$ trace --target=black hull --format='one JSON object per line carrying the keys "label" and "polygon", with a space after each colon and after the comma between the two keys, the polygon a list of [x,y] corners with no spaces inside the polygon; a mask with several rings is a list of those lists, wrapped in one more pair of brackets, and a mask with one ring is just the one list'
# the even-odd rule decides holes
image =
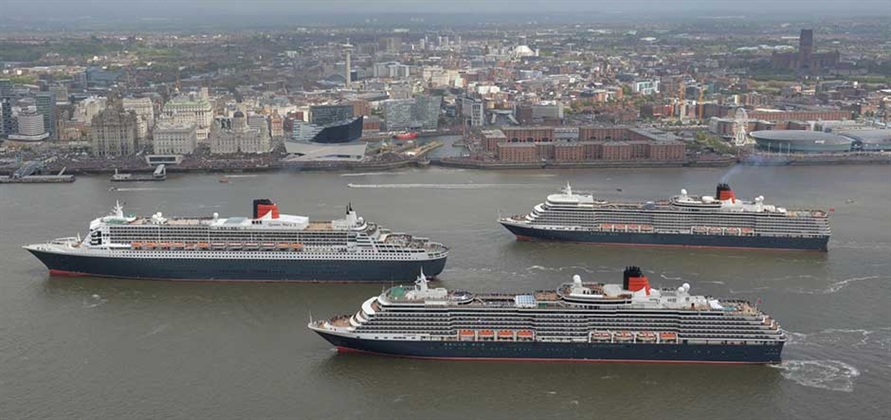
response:
{"label": "black hull", "polygon": [[161,280],[210,281],[252,281],[267,282],[292,281],[371,282],[413,281],[420,274],[422,266],[425,275],[432,277],[441,273],[445,266],[446,258],[424,261],[315,260],[249,259],[185,259],[163,258],[120,258],[85,256],[52,253],[28,249],[29,251],[44,263],[53,275],[86,276]]}
{"label": "black hull", "polygon": [[391,356],[433,359],[478,360],[559,361],[596,362],[639,362],[694,363],[760,364],[780,363],[783,341],[773,345],[658,344],[622,343],[565,343],[478,341],[419,341],[365,340],[316,331],[320,335],[343,352],[360,352]]}
{"label": "black hull", "polygon": [[649,246],[670,246],[724,248],[749,248],[772,249],[805,250],[827,251],[829,237],[815,238],[715,235],[667,234],[619,232],[574,231],[550,230],[514,225],[507,223],[501,224],[520,239],[528,239],[552,241],[579,242],[607,244]]}

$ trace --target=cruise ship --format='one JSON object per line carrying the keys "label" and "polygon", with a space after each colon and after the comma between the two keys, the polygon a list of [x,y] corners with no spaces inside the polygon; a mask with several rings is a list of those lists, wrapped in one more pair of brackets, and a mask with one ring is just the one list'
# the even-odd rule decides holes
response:
{"label": "cruise ship", "polygon": [[627,267],[621,284],[584,283],[578,275],[556,289],[522,294],[494,293],[473,293],[429,287],[423,272],[413,287],[394,287],[365,301],[355,314],[310,322],[309,327],[341,351],[419,358],[473,360],[705,363],[769,364],[780,362],[786,335],[777,322],[751,303],[740,300],[726,300],[691,294],[687,282],[674,289],[653,289],[639,267]]}
{"label": "cruise ship", "polygon": [[786,249],[826,251],[831,232],[827,212],[822,210],[793,210],[765,203],[762,195],[751,201],[737,199],[729,184],[718,184],[715,196],[695,196],[682,189],[679,194],[666,200],[642,202],[612,202],[596,199],[591,194],[574,194],[569,184],[561,193],[549,195],[544,203],[540,203],[527,215],[500,217],[499,222],[520,240],[542,240],[632,245]]}
{"label": "cruise ship", "polygon": [[436,275],[443,271],[449,248],[428,239],[391,231],[364,219],[349,204],[344,218],[330,221],[312,221],[303,216],[280,214],[278,206],[267,199],[254,200],[252,217],[221,217],[215,212],[211,218],[166,218],[159,212],[147,217],[126,215],[118,202],[111,214],[92,220],[87,237],[69,237],[23,247],[44,263],[53,275],[90,276],[142,279],[212,281],[310,281],[373,282],[412,281],[420,270]]}

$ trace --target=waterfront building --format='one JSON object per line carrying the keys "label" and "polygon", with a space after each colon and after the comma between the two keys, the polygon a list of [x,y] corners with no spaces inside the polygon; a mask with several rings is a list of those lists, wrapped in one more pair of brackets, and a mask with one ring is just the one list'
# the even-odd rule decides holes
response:
{"label": "waterfront building", "polygon": [[213,109],[210,103],[205,99],[194,93],[184,96],[179,96],[164,105],[162,112],[163,115],[171,118],[178,122],[191,123],[195,123],[199,142],[206,141],[210,132],[210,127],[213,120]]}
{"label": "waterfront building", "polygon": [[48,131],[50,139],[56,139],[56,125],[57,121],[56,102],[56,94],[53,92],[38,92],[36,98],[37,112],[43,116],[44,129]]}
{"label": "waterfront building", "polygon": [[92,118],[91,124],[93,153],[94,156],[125,156],[133,154],[138,150],[139,144],[137,138],[137,116],[135,112],[124,110],[122,103],[119,98],[109,98],[107,107]]}
{"label": "waterfront building", "polygon": [[137,120],[138,126],[137,131],[137,135],[140,140],[146,139],[150,130],[153,128],[155,115],[154,114],[154,107],[150,98],[142,98],[123,98],[123,106],[125,110],[133,110],[137,115]]}
{"label": "waterfront building", "polygon": [[185,122],[162,118],[158,122],[154,130],[153,141],[153,149],[155,154],[174,154],[183,155],[193,153],[197,145],[197,128],[194,122]]}
{"label": "waterfront building", "polygon": [[247,119],[242,111],[236,111],[231,119],[227,118],[217,118],[212,125],[210,137],[210,148],[212,154],[259,153],[266,153],[272,150],[268,129],[265,125],[258,128],[254,128],[248,125]]}
{"label": "waterfront building", "polygon": [[352,105],[319,105],[310,107],[310,123],[319,126],[326,126],[334,123],[353,119],[354,115],[354,109]]}

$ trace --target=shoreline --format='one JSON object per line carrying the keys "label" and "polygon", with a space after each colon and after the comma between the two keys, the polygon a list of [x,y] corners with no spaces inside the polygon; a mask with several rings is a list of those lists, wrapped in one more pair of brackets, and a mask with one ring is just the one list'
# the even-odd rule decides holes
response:
{"label": "shoreline", "polygon": [[[383,171],[414,167],[440,166],[438,167],[486,170],[596,169],[623,168],[631,169],[638,168],[724,167],[736,165],[755,166],[822,166],[859,165],[891,165],[891,154],[836,156],[773,156],[755,155],[704,160],[652,161],[635,160],[629,161],[551,162],[504,163],[451,157],[427,159],[424,153],[413,158],[384,162],[292,162],[278,161],[257,165],[246,164],[240,167],[240,162],[220,161],[200,166],[167,166],[167,172],[171,174],[207,173],[221,174],[254,173],[280,171],[311,172],[328,172]],[[114,174],[116,169],[121,173],[142,174],[152,173],[155,168],[144,166],[129,167],[124,164],[110,165],[104,161],[102,166],[88,167],[67,167],[65,173],[69,175],[93,175]],[[58,173],[64,163],[50,165],[45,169],[50,173]],[[11,175],[17,168],[2,168],[0,175]]]}

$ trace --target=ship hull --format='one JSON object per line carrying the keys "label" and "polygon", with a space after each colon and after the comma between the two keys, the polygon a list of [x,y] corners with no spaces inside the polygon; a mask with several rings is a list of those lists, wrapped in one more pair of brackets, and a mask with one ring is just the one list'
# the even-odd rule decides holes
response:
{"label": "ship hull", "polygon": [[87,276],[154,280],[276,282],[298,281],[341,282],[377,282],[410,281],[417,277],[423,267],[424,275],[435,276],[443,271],[447,257],[421,261],[332,260],[246,259],[170,258],[130,258],[89,256],[42,251],[28,248],[31,253],[46,265],[52,275]]}
{"label": "ship hull", "polygon": [[520,239],[624,245],[653,246],[709,247],[718,248],[749,248],[772,249],[805,250],[827,251],[829,237],[810,238],[753,236],[670,234],[625,232],[610,232],[555,230],[537,228],[501,222],[501,224]]}
{"label": "ship hull", "polygon": [[592,362],[638,362],[693,363],[759,364],[774,364],[780,362],[783,342],[772,345],[663,344],[619,343],[566,343],[532,342],[468,341],[408,341],[359,339],[316,330],[316,332],[342,352],[360,352],[391,356],[431,359],[478,360],[553,361]]}

